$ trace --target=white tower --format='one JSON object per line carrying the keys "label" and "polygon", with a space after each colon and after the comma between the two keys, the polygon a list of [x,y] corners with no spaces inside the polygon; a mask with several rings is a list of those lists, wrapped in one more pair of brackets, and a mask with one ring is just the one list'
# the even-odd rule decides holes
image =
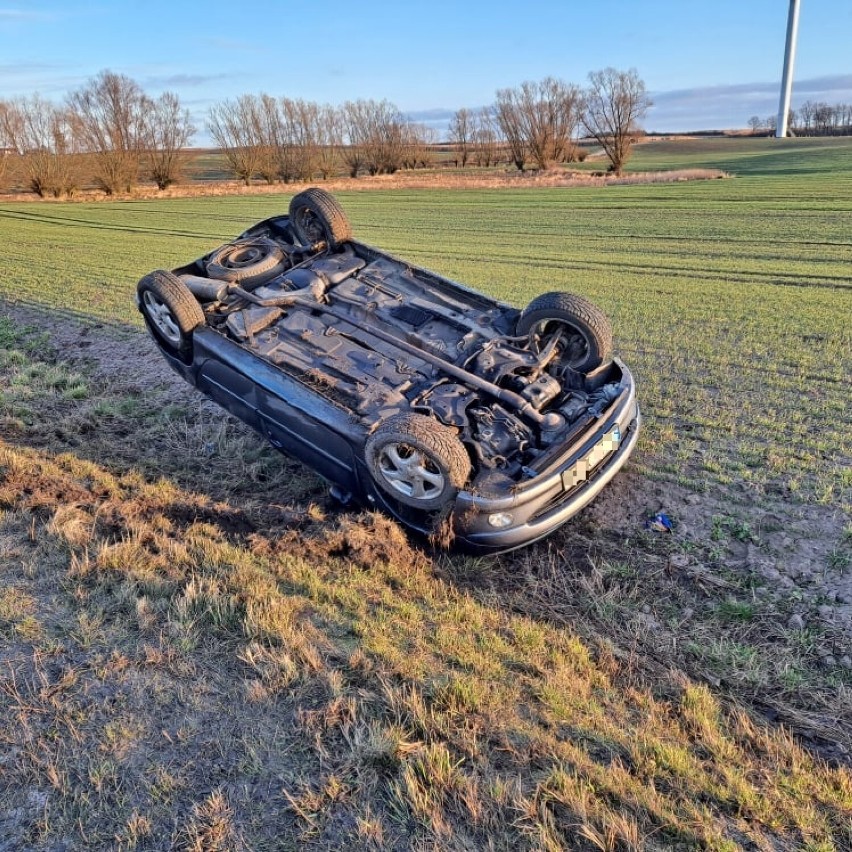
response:
{"label": "white tower", "polygon": [[786,138],[788,127],[788,119],[790,108],[793,78],[793,71],[797,38],[799,11],[799,0],[790,0],[783,73],[778,117],[776,127],[776,138]]}

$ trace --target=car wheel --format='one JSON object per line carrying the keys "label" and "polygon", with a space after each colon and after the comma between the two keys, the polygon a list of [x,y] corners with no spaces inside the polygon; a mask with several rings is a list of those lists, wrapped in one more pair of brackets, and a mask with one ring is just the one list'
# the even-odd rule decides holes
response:
{"label": "car wheel", "polygon": [[561,353],[560,357],[561,363],[581,372],[590,372],[612,357],[612,332],[609,319],[595,304],[580,296],[563,292],[545,293],[532,300],[519,317],[516,329],[518,335],[533,335],[540,349],[544,348],[555,334],[562,333]]}
{"label": "car wheel", "polygon": [[324,190],[317,188],[310,188],[294,196],[289,204],[289,214],[291,225],[297,237],[303,244],[311,245],[324,240],[330,248],[334,249],[340,244],[352,239],[352,230],[348,218],[334,197]]}
{"label": "car wheel", "polygon": [[187,361],[192,357],[192,333],[199,326],[205,324],[205,315],[200,305],[184,283],[175,275],[167,271],[155,271],[142,278],[137,286],[140,308],[154,334],[160,339],[165,346]]}
{"label": "car wheel", "polygon": [[365,454],[369,469],[376,483],[384,492],[404,505],[429,511],[448,507],[469,476],[471,469],[470,458],[454,430],[427,416],[418,414],[401,414],[386,420],[367,440]]}
{"label": "car wheel", "polygon": [[269,238],[248,238],[223,246],[211,255],[206,264],[207,275],[211,278],[239,283],[243,288],[259,286],[285,271],[287,267],[285,254],[279,245]]}

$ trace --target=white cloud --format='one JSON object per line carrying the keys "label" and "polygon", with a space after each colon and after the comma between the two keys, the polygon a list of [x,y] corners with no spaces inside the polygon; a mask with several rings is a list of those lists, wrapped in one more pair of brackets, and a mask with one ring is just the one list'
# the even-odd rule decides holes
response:
{"label": "white cloud", "polygon": [[14,22],[37,21],[52,20],[56,17],[49,13],[32,10],[0,8],[0,23],[5,22]]}
{"label": "white cloud", "polygon": [[[774,82],[755,82],[723,86],[711,86],[651,92],[654,103],[645,121],[646,129],[654,131],[678,131],[744,128],[752,115],[764,117],[777,113],[780,91],[780,81]],[[833,104],[852,101],[852,74],[826,76],[794,81],[792,106],[796,109],[806,100],[827,102]]]}

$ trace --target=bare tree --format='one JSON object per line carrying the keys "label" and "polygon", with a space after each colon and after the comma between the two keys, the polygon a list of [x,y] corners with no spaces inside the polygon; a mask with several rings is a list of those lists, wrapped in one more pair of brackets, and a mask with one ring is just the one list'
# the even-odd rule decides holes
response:
{"label": "bare tree", "polygon": [[331,107],[300,99],[276,98],[267,94],[258,96],[244,95],[236,101],[219,104],[211,110],[208,126],[214,138],[225,153],[236,175],[247,184],[255,173],[271,184],[275,181],[311,180],[317,172],[326,178],[336,170],[341,139],[341,120],[339,114]]}
{"label": "bare tree", "polygon": [[492,109],[484,106],[476,115],[474,120],[473,143],[473,154],[474,160],[478,166],[489,167],[498,163],[500,154],[500,144],[499,135]]}
{"label": "bare tree", "polygon": [[589,74],[590,85],[585,93],[582,117],[582,123],[589,134],[594,137],[603,148],[611,164],[610,169],[616,174],[620,174],[629,157],[641,121],[652,103],[643,82],[635,69],[622,71],[609,67]]}
{"label": "bare tree", "polygon": [[831,129],[834,118],[834,108],[826,102],[820,102],[815,105],[813,118],[815,127],[815,132],[819,135],[828,135]]}
{"label": "bare tree", "polygon": [[317,169],[317,163],[319,156],[318,126],[319,118],[319,107],[316,103],[298,99],[281,98],[281,103],[288,153],[286,168],[282,168],[281,176],[286,182],[293,179],[309,181]]}
{"label": "bare tree", "polygon": [[528,155],[528,149],[521,119],[521,108],[518,102],[518,91],[513,89],[498,90],[494,107],[494,113],[496,121],[510,154],[511,160],[519,171],[523,171]]}
{"label": "bare tree", "polygon": [[752,134],[757,134],[765,126],[764,119],[756,115],[754,115],[749,119],[748,124],[751,130]]}
{"label": "bare tree", "polygon": [[0,188],[4,187],[4,180],[6,175],[9,170],[9,164],[12,159],[13,153],[13,141],[7,129],[7,125],[11,123],[13,112],[12,106],[6,101],[0,100]]}
{"label": "bare tree", "polygon": [[403,125],[402,132],[404,145],[402,155],[402,167],[406,169],[427,168],[433,164],[433,156],[432,147],[436,141],[436,133],[433,128],[421,123],[408,122]]}
{"label": "bare tree", "polygon": [[77,188],[76,174],[78,162],[77,127],[68,111],[35,96],[3,104],[0,110],[0,134],[6,147],[16,154],[29,189],[42,197],[49,195],[56,197],[66,194],[71,195]]}
{"label": "bare tree", "polygon": [[[325,175],[333,170],[334,142],[332,138],[336,128],[336,119],[330,107],[321,107],[313,102],[283,97],[279,99],[263,94],[256,99],[248,95],[244,112],[250,123],[250,132],[246,133],[245,146],[254,148],[257,153],[254,170],[269,183],[279,180],[286,182],[297,180],[310,180],[317,171]],[[322,148],[327,144],[333,149],[331,155]]]}
{"label": "bare tree", "polygon": [[347,144],[343,156],[351,176],[356,177],[360,168],[365,168],[372,175],[385,173],[392,174],[402,167],[406,145],[405,120],[397,107],[387,101],[360,100],[344,104],[341,111]]}
{"label": "bare tree", "polygon": [[530,155],[539,169],[545,169],[568,158],[573,144],[573,137],[579,120],[580,90],[576,86],[549,77],[537,83],[525,82],[520,88],[521,121]]}
{"label": "bare tree", "polygon": [[516,166],[521,170],[527,158],[533,159],[536,167],[543,170],[558,162],[563,162],[571,157],[574,146],[573,139],[579,120],[581,97],[580,88],[555,78],[549,77],[537,82],[526,81],[514,89],[504,89],[497,92],[496,115]]}
{"label": "bare tree", "polygon": [[465,107],[456,111],[449,126],[448,133],[449,140],[454,146],[457,153],[457,163],[464,169],[470,156],[474,141],[475,125],[475,118],[473,113]]}
{"label": "bare tree", "polygon": [[259,100],[252,95],[243,95],[235,101],[225,101],[211,107],[208,118],[207,127],[216,143],[223,153],[236,177],[247,185],[258,171],[264,151],[258,140],[258,125],[262,123]]}
{"label": "bare tree", "polygon": [[250,142],[257,154],[256,171],[269,185],[280,179],[290,180],[292,176],[291,156],[290,145],[281,106],[277,98],[264,93],[257,98],[252,97],[249,112],[251,124]]}
{"label": "bare tree", "polygon": [[317,145],[316,160],[316,169],[324,180],[336,174],[338,168],[342,143],[342,124],[339,112],[333,107],[327,104],[318,107],[316,118],[316,141]]}
{"label": "bare tree", "polygon": [[372,174],[392,174],[403,167],[404,154],[408,143],[406,129],[407,123],[396,106],[384,100],[380,102],[372,102],[372,113],[370,155],[368,159],[368,168]]}
{"label": "bare tree", "polygon": [[95,181],[109,194],[121,191],[129,191],[138,179],[140,161],[144,145],[144,123],[150,101],[137,83],[128,77],[108,71],[103,71],[82,88],[68,96],[68,103],[75,116],[83,143],[95,160]]}
{"label": "bare tree", "polygon": [[367,116],[367,101],[346,101],[339,110],[341,125],[345,146],[342,151],[342,158],[346,166],[350,177],[355,178],[366,165],[369,131],[369,122]]}
{"label": "bare tree", "polygon": [[798,112],[800,117],[801,127],[805,135],[809,134],[812,128],[815,110],[817,105],[810,101],[805,101],[799,108]]}
{"label": "bare tree", "polygon": [[188,110],[182,109],[177,95],[166,91],[155,101],[149,100],[147,105],[143,133],[149,173],[159,189],[163,190],[180,179],[181,170],[185,157],[185,151],[195,132]]}

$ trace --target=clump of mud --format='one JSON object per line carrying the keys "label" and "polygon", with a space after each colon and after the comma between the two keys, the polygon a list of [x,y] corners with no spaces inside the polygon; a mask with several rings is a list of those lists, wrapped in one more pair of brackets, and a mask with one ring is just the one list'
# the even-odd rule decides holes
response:
{"label": "clump of mud", "polygon": [[419,569],[425,568],[431,564],[428,556],[412,544],[400,526],[390,519],[376,512],[334,514],[325,521],[301,530],[288,530],[280,538],[275,549],[297,552],[311,559],[326,561],[331,558],[343,558],[364,570],[370,570],[378,564],[404,565]]}

